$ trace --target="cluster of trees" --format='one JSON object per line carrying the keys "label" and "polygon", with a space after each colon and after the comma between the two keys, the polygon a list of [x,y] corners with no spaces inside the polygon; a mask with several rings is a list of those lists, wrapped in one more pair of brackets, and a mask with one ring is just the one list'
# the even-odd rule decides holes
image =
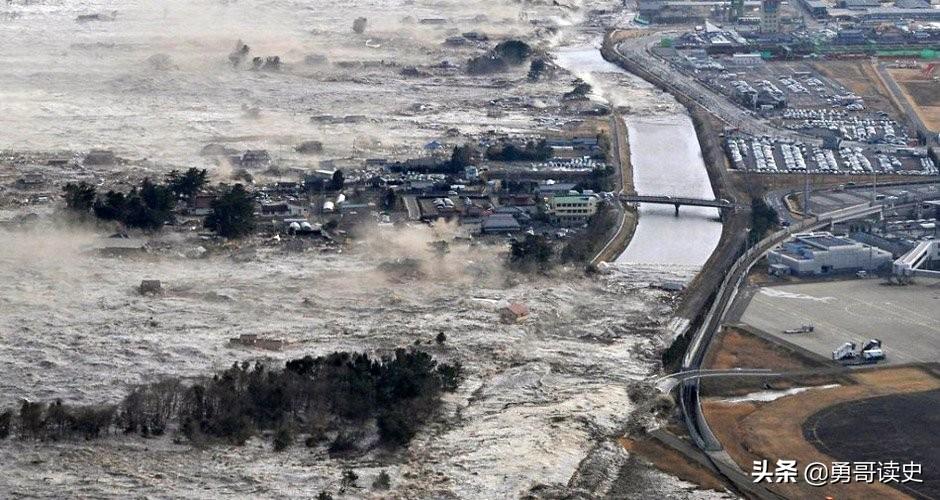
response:
{"label": "cluster of trees", "polygon": [[749,234],[749,244],[753,244],[759,241],[770,232],[775,229],[779,221],[778,213],[771,206],[767,205],[762,196],[753,196],[751,202],[751,230]]}
{"label": "cluster of trees", "polygon": [[200,191],[208,182],[207,170],[192,168],[184,172],[174,171],[169,174],[165,183],[157,185],[148,178],[143,180],[139,186],[126,193],[110,190],[106,193],[100,195],[94,186],[84,182],[66,184],[63,189],[66,205],[69,210],[82,215],[92,213],[99,219],[123,222],[128,227],[152,230],[158,229],[173,219],[172,212],[178,200],[187,200]]}
{"label": "cluster of trees", "polygon": [[452,175],[462,174],[465,168],[474,164],[474,159],[477,154],[476,149],[470,144],[454,146],[450,158],[429,166],[412,166],[405,163],[397,163],[389,165],[388,168],[394,172],[405,172],[409,171],[431,173],[438,173]]}
{"label": "cluster of trees", "polygon": [[460,364],[440,364],[424,351],[399,349],[393,355],[375,359],[366,354],[339,352],[316,358],[309,356],[288,361],[282,369],[270,369],[264,364],[238,363],[211,378],[192,385],[185,385],[176,379],[135,387],[118,405],[74,406],[58,401],[52,404],[24,401],[17,412],[10,410],[0,413],[0,438],[7,438],[15,428],[20,437],[27,439],[95,438],[113,431],[146,436],[161,435],[172,429],[196,444],[218,441],[240,444],[263,431],[274,431],[274,448],[281,451],[293,444],[296,434],[308,434],[307,445],[312,446],[327,439],[328,434],[335,434],[329,451],[337,453],[353,450],[366,429],[377,428],[380,443],[392,447],[406,445],[419,429],[439,408],[441,393],[456,390],[461,372]]}
{"label": "cluster of trees", "polygon": [[592,86],[589,84],[580,80],[578,80],[576,84],[572,90],[563,94],[563,99],[568,100],[585,98],[592,90]]}
{"label": "cluster of trees", "polygon": [[[95,187],[85,182],[66,184],[63,189],[66,206],[70,211],[84,215],[91,213],[98,219],[121,222],[128,227],[149,230],[157,230],[173,220],[173,211],[179,201],[188,202],[208,184],[208,172],[204,169],[191,168],[184,172],[175,170],[169,173],[164,184],[156,184],[148,178],[143,180],[139,186],[126,193],[110,190],[103,194],[97,193]],[[204,226],[225,237],[234,238],[250,235],[255,229],[255,206],[253,197],[240,183],[230,187],[223,187],[211,206],[212,211],[206,219]],[[337,171],[338,176],[334,175],[333,183],[343,184],[342,172]]]}
{"label": "cluster of trees", "polygon": [[551,243],[543,235],[526,234],[524,238],[513,242],[510,251],[508,258],[508,263],[509,267],[515,270],[524,272],[545,271],[549,270],[552,266],[554,253]]}
{"label": "cluster of trees", "polygon": [[176,200],[168,186],[155,184],[148,179],[144,179],[139,188],[134,188],[128,194],[112,191],[108,191],[103,197],[99,196],[95,201],[92,209],[95,216],[100,219],[121,222],[129,227],[151,230],[155,230],[172,221]]}
{"label": "cluster of trees", "polygon": [[467,72],[472,75],[480,75],[505,71],[512,66],[517,66],[522,64],[532,55],[533,51],[531,47],[525,42],[518,40],[505,40],[489,51],[481,55],[469,59],[467,65]]}
{"label": "cluster of trees", "polygon": [[562,262],[586,262],[592,259],[601,250],[617,221],[617,211],[606,203],[600,203],[597,212],[589,219],[586,230],[575,238],[570,238],[562,249],[559,257]]}
{"label": "cluster of trees", "polygon": [[612,191],[614,186],[612,175],[615,173],[615,168],[611,165],[606,165],[601,167],[597,167],[593,169],[588,177],[577,184],[574,188],[579,191],[590,190],[597,192]]}
{"label": "cluster of trees", "polygon": [[516,145],[511,143],[492,145],[487,149],[485,154],[487,159],[494,161],[546,161],[551,159],[553,153],[552,149],[544,139],[537,141],[528,141],[522,148]]}
{"label": "cluster of trees", "polygon": [[229,188],[224,188],[218,197],[212,201],[211,206],[212,210],[203,223],[205,227],[227,238],[238,238],[252,233],[255,229],[254,200],[251,194],[247,192],[242,184],[236,184]]}

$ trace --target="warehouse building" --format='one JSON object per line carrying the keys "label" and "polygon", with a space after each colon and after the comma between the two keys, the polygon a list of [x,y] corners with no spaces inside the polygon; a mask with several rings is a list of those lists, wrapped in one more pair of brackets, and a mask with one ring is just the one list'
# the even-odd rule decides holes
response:
{"label": "warehouse building", "polygon": [[827,232],[794,234],[794,239],[769,252],[767,258],[772,270],[779,273],[781,266],[787,266],[791,274],[807,276],[852,272],[860,270],[872,271],[887,267],[892,261],[891,253],[845,237],[835,236]]}

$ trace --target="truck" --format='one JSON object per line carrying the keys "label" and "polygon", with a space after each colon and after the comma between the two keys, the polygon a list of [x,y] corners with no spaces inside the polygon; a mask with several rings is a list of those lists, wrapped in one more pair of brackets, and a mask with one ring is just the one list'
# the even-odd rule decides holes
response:
{"label": "truck", "polygon": [[832,359],[835,361],[841,361],[854,360],[856,357],[856,344],[851,342],[846,342],[838,348],[832,352]]}
{"label": "truck", "polygon": [[877,349],[882,349],[882,342],[878,339],[871,339],[865,343],[862,349],[863,352],[868,350]]}
{"label": "truck", "polygon": [[814,331],[814,325],[810,324],[805,324],[797,328],[783,330],[783,334],[791,334],[808,333]]}
{"label": "truck", "polygon": [[846,365],[851,365],[874,364],[887,358],[882,347],[882,342],[878,339],[870,339],[858,350],[855,343],[849,342],[844,343],[832,353],[832,359]]}
{"label": "truck", "polygon": [[869,363],[875,363],[878,361],[884,360],[885,356],[883,350],[880,348],[872,348],[874,349],[862,350],[862,360]]}

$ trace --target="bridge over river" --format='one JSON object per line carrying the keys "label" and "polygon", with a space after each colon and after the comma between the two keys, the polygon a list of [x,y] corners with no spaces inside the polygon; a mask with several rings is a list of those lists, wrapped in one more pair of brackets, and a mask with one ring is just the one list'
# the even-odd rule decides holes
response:
{"label": "bridge over river", "polygon": [[736,204],[724,199],[705,199],[686,197],[660,196],[639,195],[621,195],[620,197],[623,202],[630,203],[644,203],[674,205],[675,209],[675,215],[679,216],[679,206],[692,206],[717,208],[721,210],[732,210],[736,208]]}

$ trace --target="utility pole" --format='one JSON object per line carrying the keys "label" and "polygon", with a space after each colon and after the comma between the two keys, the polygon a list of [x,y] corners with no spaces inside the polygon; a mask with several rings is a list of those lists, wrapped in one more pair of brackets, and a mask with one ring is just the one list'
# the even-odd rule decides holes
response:
{"label": "utility pole", "polygon": [[809,168],[806,168],[804,176],[804,180],[803,207],[804,219],[809,217],[811,209],[810,204],[809,174]]}

